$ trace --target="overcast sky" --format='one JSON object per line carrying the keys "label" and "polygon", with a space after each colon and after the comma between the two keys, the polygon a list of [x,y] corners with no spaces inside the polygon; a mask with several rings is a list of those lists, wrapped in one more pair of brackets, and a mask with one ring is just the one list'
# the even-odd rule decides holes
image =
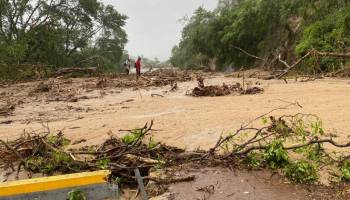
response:
{"label": "overcast sky", "polygon": [[190,16],[196,8],[202,5],[208,9],[214,9],[217,4],[217,0],[101,0],[106,4],[114,5],[117,10],[122,13],[127,15],[129,17],[125,29],[128,35],[129,41],[126,48],[132,56],[143,55],[149,58],[154,58],[156,57],[163,61],[168,59],[171,54],[171,50],[174,45],[178,43],[181,37],[181,32],[183,25],[177,21],[187,15]]}

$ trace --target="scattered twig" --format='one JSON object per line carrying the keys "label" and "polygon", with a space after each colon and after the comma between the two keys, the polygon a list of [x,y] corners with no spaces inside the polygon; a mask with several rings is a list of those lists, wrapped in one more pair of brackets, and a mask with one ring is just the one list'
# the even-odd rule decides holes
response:
{"label": "scattered twig", "polygon": [[159,94],[151,94],[152,97],[156,97],[156,96],[164,98],[164,96]]}
{"label": "scattered twig", "polygon": [[193,175],[189,176],[183,177],[176,178],[178,177],[174,177],[170,178],[170,177],[165,179],[161,179],[152,177],[144,177],[144,180],[150,180],[155,182],[159,184],[172,184],[182,182],[189,182],[195,180],[195,176]]}

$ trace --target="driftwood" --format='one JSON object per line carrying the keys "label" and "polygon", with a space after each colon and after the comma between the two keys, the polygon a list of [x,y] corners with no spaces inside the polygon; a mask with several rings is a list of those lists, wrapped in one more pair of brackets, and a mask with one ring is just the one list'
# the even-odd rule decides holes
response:
{"label": "driftwood", "polygon": [[90,67],[86,68],[62,68],[56,71],[55,75],[57,76],[61,76],[66,74],[77,73],[85,73],[90,75],[91,76],[98,73],[98,68],[96,67]]}

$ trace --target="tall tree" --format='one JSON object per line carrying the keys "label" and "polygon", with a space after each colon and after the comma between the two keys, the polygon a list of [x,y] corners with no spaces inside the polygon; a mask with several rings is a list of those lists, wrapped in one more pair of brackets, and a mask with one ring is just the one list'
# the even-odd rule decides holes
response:
{"label": "tall tree", "polygon": [[[8,66],[12,66],[26,63],[51,65],[56,67],[71,66],[84,66],[93,64],[95,65],[99,64],[109,69],[116,68],[121,58],[125,43],[127,42],[127,36],[125,32],[122,28],[125,24],[126,16],[121,14],[111,6],[106,6],[98,0],[0,0],[0,60]],[[92,57],[103,57],[99,59],[88,59]]]}

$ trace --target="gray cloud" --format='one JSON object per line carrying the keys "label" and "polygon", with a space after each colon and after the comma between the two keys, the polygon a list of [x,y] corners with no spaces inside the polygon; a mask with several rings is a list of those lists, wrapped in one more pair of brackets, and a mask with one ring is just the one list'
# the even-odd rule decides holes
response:
{"label": "gray cloud", "polygon": [[127,24],[125,28],[128,34],[129,43],[127,44],[126,48],[130,53],[132,55],[143,55],[150,58],[158,57],[159,59],[164,60],[168,59],[171,53],[171,50],[174,45],[178,43],[181,37],[181,32],[183,25],[177,21],[186,15],[190,16],[196,8],[202,5],[207,9],[211,9],[215,8],[217,4],[217,0],[102,0],[104,3],[114,5],[118,11],[128,16]]}

